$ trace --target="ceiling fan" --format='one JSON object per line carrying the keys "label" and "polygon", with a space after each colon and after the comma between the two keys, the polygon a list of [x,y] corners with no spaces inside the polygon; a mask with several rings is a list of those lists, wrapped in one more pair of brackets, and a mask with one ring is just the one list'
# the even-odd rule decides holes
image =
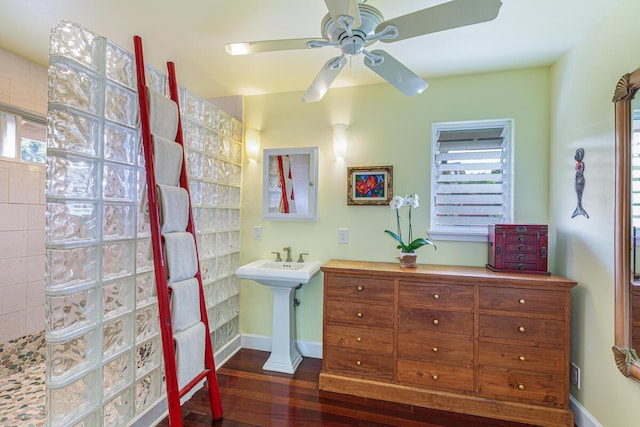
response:
{"label": "ceiling fan", "polygon": [[427,82],[383,50],[379,49],[370,51],[365,48],[377,41],[388,43],[437,32],[492,20],[496,18],[502,5],[502,0],[453,0],[385,21],[381,12],[372,6],[365,4],[366,0],[325,0],[328,11],[321,24],[322,39],[307,38],[259,41],[227,44],[225,48],[230,55],[239,55],[263,52],[315,48],[330,46],[340,49],[341,54],[326,62],[302,98],[304,102],[320,101],[347,61],[347,56],[363,55],[365,65],[406,95],[410,96],[422,93],[428,86]]}

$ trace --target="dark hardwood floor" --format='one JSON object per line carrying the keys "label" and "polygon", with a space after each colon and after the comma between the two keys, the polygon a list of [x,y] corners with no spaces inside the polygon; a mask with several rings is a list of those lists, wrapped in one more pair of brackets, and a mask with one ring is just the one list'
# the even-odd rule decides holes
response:
{"label": "dark hardwood floor", "polygon": [[[270,353],[252,350],[242,349],[223,366],[218,369],[218,379],[224,414],[223,420],[212,421],[206,390],[199,390],[192,399],[182,406],[183,427],[219,426],[223,427],[272,426],[276,427],[353,426],[382,427],[386,426],[407,427],[521,427],[529,425],[426,409],[408,405],[397,404],[333,393],[318,391],[318,375],[321,369],[321,359],[305,358],[294,375],[265,371],[261,368]],[[158,425],[170,426],[166,418]]]}

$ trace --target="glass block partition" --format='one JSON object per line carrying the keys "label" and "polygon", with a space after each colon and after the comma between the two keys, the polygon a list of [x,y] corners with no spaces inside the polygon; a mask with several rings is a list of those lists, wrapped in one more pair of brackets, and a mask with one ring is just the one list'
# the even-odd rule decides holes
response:
{"label": "glass block partition", "polygon": [[[146,179],[140,139],[134,61],[131,53],[100,36],[74,23],[61,21],[52,31],[50,48],[47,171],[46,194],[47,202],[46,251],[47,426],[114,426],[127,425],[160,402],[165,395],[160,337],[149,224],[146,212]],[[233,274],[239,263],[242,124],[185,89],[180,87],[183,127],[194,217],[197,230],[202,274],[214,351],[218,352],[239,335],[239,283]],[[166,93],[166,76],[147,66],[147,84],[160,93]]]}

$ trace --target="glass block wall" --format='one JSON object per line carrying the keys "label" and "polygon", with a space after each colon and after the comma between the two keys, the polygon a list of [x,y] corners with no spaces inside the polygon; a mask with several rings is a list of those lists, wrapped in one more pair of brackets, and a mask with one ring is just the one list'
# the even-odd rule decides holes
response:
{"label": "glass block wall", "polygon": [[[48,426],[115,426],[126,425],[160,402],[165,395],[161,346],[149,226],[145,211],[146,176],[140,144],[134,58],[131,53],[77,24],[62,21],[52,30],[50,48],[47,167],[46,195],[47,199],[46,250],[47,365],[46,382]],[[233,274],[239,263],[240,192],[242,124],[185,89],[180,88],[183,125],[194,215],[197,229],[202,273],[214,350],[218,352],[239,335],[239,283]],[[165,75],[147,66],[147,84],[163,94],[167,85]]]}

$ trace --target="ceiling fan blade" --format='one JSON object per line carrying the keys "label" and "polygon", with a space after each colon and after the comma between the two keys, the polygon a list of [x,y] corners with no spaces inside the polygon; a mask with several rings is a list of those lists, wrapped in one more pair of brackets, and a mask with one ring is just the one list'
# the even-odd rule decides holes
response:
{"label": "ceiling fan blade", "polygon": [[353,29],[361,27],[361,19],[357,0],[325,0],[326,6],[333,21],[345,29],[347,29],[340,19],[340,16],[347,16],[353,18],[354,22],[351,26]]}
{"label": "ceiling fan blade", "polygon": [[411,96],[420,94],[428,87],[428,83],[423,80],[412,71],[383,50],[375,50],[370,52],[365,52],[365,57],[364,61],[365,65],[406,95]]}
{"label": "ceiling fan blade", "polygon": [[347,62],[347,59],[345,55],[341,55],[341,56],[333,58],[328,61],[324,65],[302,98],[303,102],[309,103],[321,100],[336,77]]}
{"label": "ceiling fan blade", "polygon": [[502,5],[502,0],[452,0],[452,1],[414,12],[382,22],[376,28],[376,33],[383,30],[389,25],[394,26],[399,30],[399,36],[390,40],[381,39],[382,42],[393,42],[409,38],[474,24],[490,21],[496,18]]}
{"label": "ceiling fan blade", "polygon": [[289,39],[277,40],[259,41],[235,43],[226,44],[225,47],[226,52],[231,55],[241,55],[265,52],[280,51],[285,50],[308,49],[307,42],[319,40],[316,38],[300,38],[298,39]]}

